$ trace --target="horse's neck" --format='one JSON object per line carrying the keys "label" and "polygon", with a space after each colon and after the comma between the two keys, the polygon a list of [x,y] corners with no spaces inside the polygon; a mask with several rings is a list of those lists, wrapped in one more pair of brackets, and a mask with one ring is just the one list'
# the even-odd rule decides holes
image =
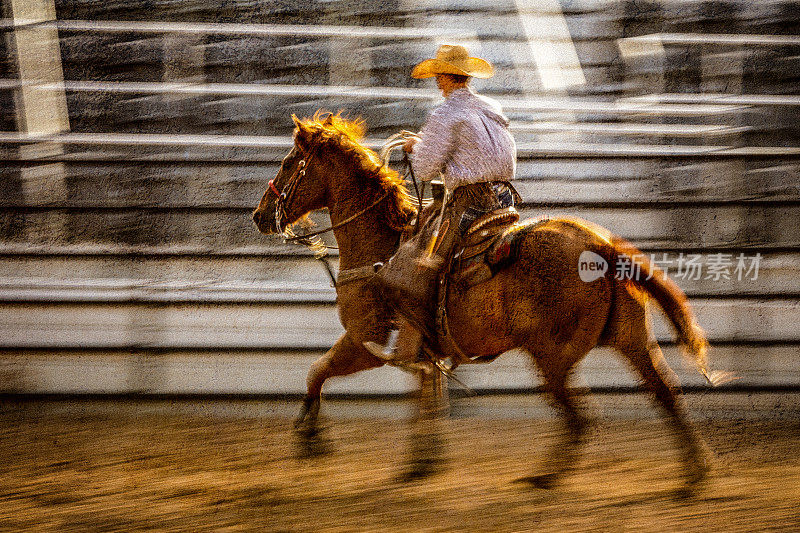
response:
{"label": "horse's neck", "polygon": [[[399,237],[399,232],[393,230],[380,221],[375,214],[367,213],[343,227],[335,230],[335,234],[339,249],[340,269],[348,269],[376,263],[387,259],[395,252]],[[332,221],[336,217],[331,210]],[[347,215],[340,218],[344,219]]]}
{"label": "horse's neck", "polygon": [[[334,231],[339,248],[340,264],[340,269],[346,269],[359,267],[386,260],[394,254],[399,240],[399,232],[389,227],[378,215],[379,210],[375,207],[365,211],[351,222]],[[357,213],[360,208],[354,207],[352,202],[338,200],[335,194],[333,200],[329,206],[329,211],[332,223],[335,224]],[[370,199],[368,205],[378,199],[377,193],[374,199]]]}

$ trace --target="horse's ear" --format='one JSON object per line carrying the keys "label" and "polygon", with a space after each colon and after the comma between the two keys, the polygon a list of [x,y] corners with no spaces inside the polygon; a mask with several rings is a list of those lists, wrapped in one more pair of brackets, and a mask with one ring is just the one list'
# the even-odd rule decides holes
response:
{"label": "horse's ear", "polygon": [[333,119],[334,115],[332,113],[328,113],[328,114],[323,123],[323,125],[328,126],[333,124]]}
{"label": "horse's ear", "polygon": [[293,114],[292,119],[296,127],[296,132],[295,137],[300,139],[304,141],[308,139],[311,134],[309,127],[301,120],[297,118],[297,116]]}

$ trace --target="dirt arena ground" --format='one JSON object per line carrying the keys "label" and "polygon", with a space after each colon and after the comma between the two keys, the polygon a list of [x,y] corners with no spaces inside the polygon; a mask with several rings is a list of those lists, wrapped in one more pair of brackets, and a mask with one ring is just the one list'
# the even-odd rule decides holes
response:
{"label": "dirt arena ground", "polygon": [[539,396],[483,397],[454,401],[453,416],[443,424],[450,461],[446,470],[427,480],[407,483],[398,482],[411,432],[404,407],[397,401],[375,402],[335,401],[325,407],[334,454],[316,459],[296,459],[290,417],[298,406],[292,402],[2,402],[0,412],[0,530],[78,532],[103,531],[471,531],[800,531],[800,393],[689,394],[687,400],[715,457],[711,477],[694,497],[680,500],[674,491],[681,486],[678,458],[671,438],[642,395],[593,395],[595,423],[577,471],[560,487],[553,490],[533,489],[514,480],[535,472],[546,445],[556,437],[555,421]]}

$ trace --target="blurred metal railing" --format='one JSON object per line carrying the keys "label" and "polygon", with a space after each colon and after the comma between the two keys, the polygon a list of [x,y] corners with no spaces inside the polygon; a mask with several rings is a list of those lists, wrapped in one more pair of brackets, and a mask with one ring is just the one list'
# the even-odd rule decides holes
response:
{"label": "blurred metal railing", "polygon": [[[610,158],[631,157],[654,158],[747,158],[751,157],[792,158],[800,156],[800,146],[796,147],[693,145],[599,144],[568,142],[563,143],[543,142],[519,142],[517,146],[519,158]],[[67,133],[47,135],[34,135],[12,132],[0,132],[0,142],[12,145],[23,145],[43,143],[60,143],[66,146],[111,146],[169,148],[196,147],[253,148],[288,150],[293,146],[292,140],[281,136],[249,136],[182,134],[77,133]],[[39,161],[79,161],[84,160],[80,154],[43,155]],[[687,136],[695,136],[699,134],[714,134],[714,127],[700,127],[684,132]],[[244,158],[241,161],[270,162],[281,160],[278,155],[264,157]],[[376,149],[382,145],[382,139],[365,139],[366,146]],[[670,127],[664,128],[652,127],[648,130],[661,134],[671,131]],[[538,128],[519,125],[514,130],[537,132]],[[206,161],[187,154],[183,159],[187,161]],[[86,156],[91,161],[102,160],[103,154]],[[19,159],[6,154],[5,160],[14,161]],[[616,134],[625,128],[617,127],[610,130]],[[157,158],[152,154],[142,155],[145,160],[149,157]],[[570,130],[578,131],[582,127],[576,126]],[[30,155],[26,155],[26,160],[33,160]],[[562,128],[551,128],[557,132]],[[747,131],[743,128],[738,131]]]}
{"label": "blurred metal railing", "polygon": [[778,46],[800,46],[800,36],[786,35],[725,34],[702,34],[680,33],[658,33],[619,39],[620,48],[628,49],[633,46],[645,45],[644,49],[653,50],[647,45],[699,45],[748,46],[752,47],[757,46],[773,47]]}
{"label": "blurred metal railing", "polygon": [[[203,95],[214,96],[259,96],[263,97],[290,96],[308,98],[337,98],[433,101],[441,97],[437,92],[425,89],[346,86],[200,83],[148,82],[66,81],[62,83],[52,84],[0,79],[0,90],[11,90],[26,87],[34,87],[41,90],[63,90],[77,92],[91,92],[145,94]],[[741,102],[722,102],[709,99],[708,103],[695,104],[688,99],[674,104],[664,104],[644,98],[625,98],[614,101],[586,98],[531,97],[521,98],[502,97],[497,98],[507,111],[567,111],[575,113],[621,115],[682,116],[705,116],[740,112],[748,106],[757,105],[800,105],[800,97],[786,97],[769,101],[753,97],[749,100],[741,96]]]}
{"label": "blurred metal railing", "polygon": [[0,19],[0,30],[7,31],[22,27],[54,28],[63,31],[102,33],[125,33],[203,35],[209,34],[242,37],[250,36],[336,38],[362,39],[367,38],[394,39],[415,39],[462,38],[473,34],[460,29],[436,28],[371,27],[321,24],[307,25],[276,24],[208,23],[174,22],[62,20],[52,21],[43,21],[19,19]]}

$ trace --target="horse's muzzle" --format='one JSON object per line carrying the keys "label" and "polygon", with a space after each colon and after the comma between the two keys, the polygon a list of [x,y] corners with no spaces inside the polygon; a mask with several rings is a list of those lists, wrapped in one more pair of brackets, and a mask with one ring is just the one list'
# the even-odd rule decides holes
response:
{"label": "horse's muzzle", "polygon": [[265,212],[260,210],[255,210],[252,215],[253,220],[260,232],[267,234],[271,233],[273,229],[271,224],[267,219],[266,221]]}

